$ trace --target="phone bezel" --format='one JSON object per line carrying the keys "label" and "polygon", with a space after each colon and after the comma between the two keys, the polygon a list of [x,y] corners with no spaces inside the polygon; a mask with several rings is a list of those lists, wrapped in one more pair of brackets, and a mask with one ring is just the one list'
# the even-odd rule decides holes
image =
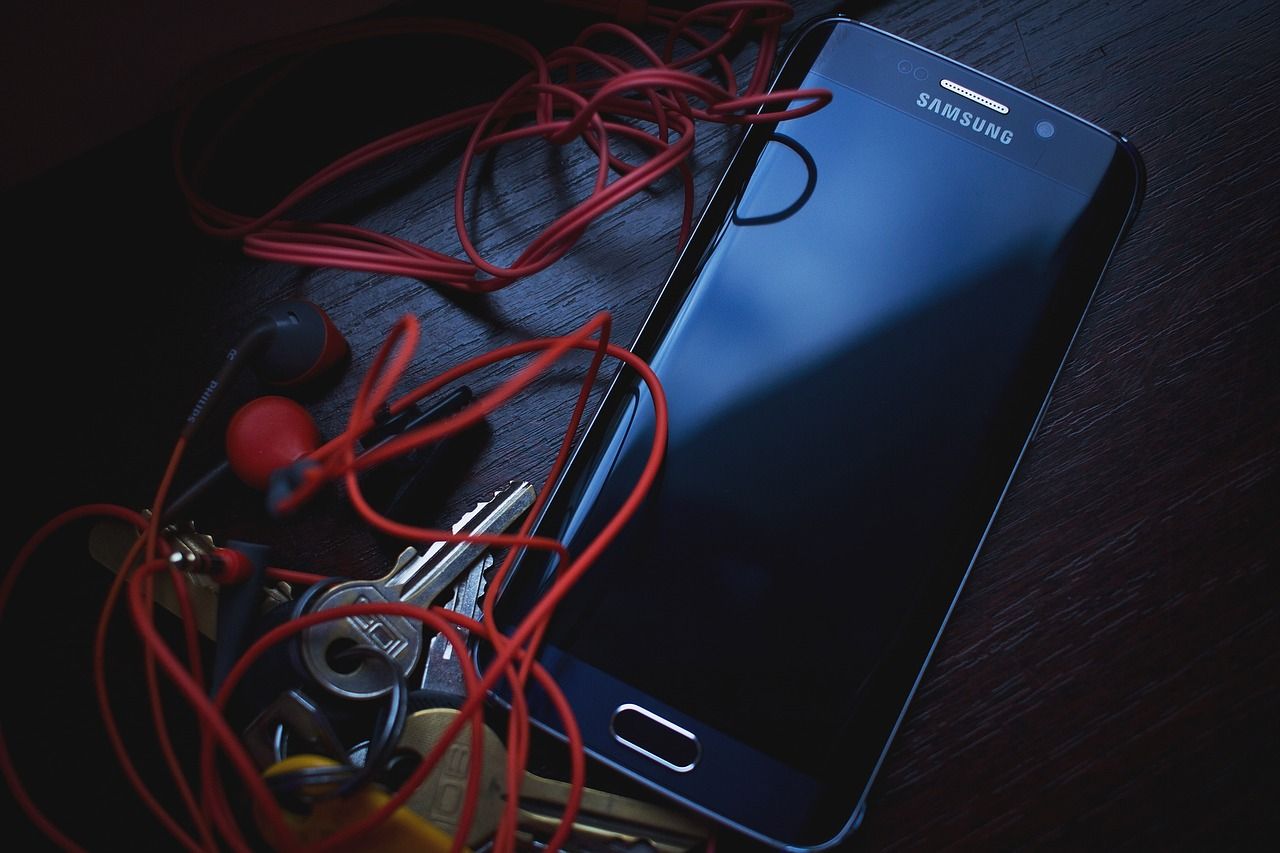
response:
{"label": "phone bezel", "polygon": [[[817,832],[825,838],[786,841],[768,827],[750,826],[741,818],[694,801],[660,779],[661,773],[640,771],[600,749],[588,749],[595,758],[713,818],[726,822],[739,832],[769,844],[794,849],[822,849],[837,843],[856,827],[865,811],[867,795],[986,539],[1016,470],[1047,408],[1049,399],[1097,286],[1116,249],[1137,213],[1145,185],[1145,173],[1135,148],[1124,137],[1107,132],[1089,122],[977,70],[871,26],[840,16],[819,19],[806,26],[791,42],[773,86],[793,86],[808,70],[827,39],[814,40],[821,27],[856,26],[891,40],[904,48],[981,78],[1004,95],[1014,94],[1034,101],[1055,118],[1079,122],[1111,139],[1132,173],[1132,188],[1121,224],[1098,273],[1084,297],[1070,331],[1045,394],[986,520],[973,552],[956,584],[938,593],[945,606],[932,605],[930,614],[942,610],[941,620],[932,623],[924,656],[912,655],[913,664],[901,680],[910,682],[903,698],[879,697],[897,710],[882,741],[875,736],[874,761],[863,761],[857,775],[863,782],[842,787],[840,793],[856,793],[853,807],[834,806],[844,817],[842,823],[825,816],[818,821],[833,828]],[[748,176],[772,126],[758,124],[745,134],[634,342],[632,349],[644,358],[656,348],[697,279],[697,271],[736,198],[745,162]],[[539,527],[543,526],[559,507],[557,498],[590,468],[610,436],[612,421],[620,415],[633,377],[625,370],[615,378],[560,481],[556,485]],[[590,685],[592,668],[560,650],[554,650],[555,670],[565,674],[571,667],[573,687],[584,698],[593,691]],[[537,726],[561,738],[559,729],[535,712]],[[821,803],[808,806],[831,814],[831,790]],[[797,66],[797,56],[812,46],[811,54]]]}

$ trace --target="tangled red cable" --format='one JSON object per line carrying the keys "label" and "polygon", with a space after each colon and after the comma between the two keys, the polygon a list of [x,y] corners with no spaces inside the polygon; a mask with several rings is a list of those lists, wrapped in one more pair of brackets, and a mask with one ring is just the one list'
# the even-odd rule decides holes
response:
{"label": "tangled red cable", "polygon": [[[104,726],[129,781],[157,818],[183,846],[191,850],[217,849],[214,830],[235,850],[250,849],[235,821],[217,772],[216,750],[222,750],[278,843],[291,848],[292,835],[285,825],[279,807],[223,713],[230,696],[253,663],[270,648],[321,622],[374,612],[415,618],[434,631],[443,631],[460,657],[470,653],[447,626],[461,625],[495,647],[495,658],[480,679],[463,667],[469,699],[435,748],[382,809],[325,840],[317,849],[334,849],[372,829],[408,800],[464,725],[471,724],[473,771],[453,849],[461,849],[474,814],[478,789],[482,706],[487,693],[503,677],[511,684],[513,701],[508,727],[508,799],[495,843],[498,850],[514,849],[519,787],[527,757],[529,717],[522,693],[530,678],[537,680],[560,713],[570,745],[573,787],[561,827],[549,843],[556,849],[566,841],[578,806],[584,774],[582,743],[572,713],[556,685],[534,660],[537,644],[556,605],[631,517],[658,474],[665,446],[667,418],[665,400],[659,381],[642,359],[608,341],[610,318],[604,312],[568,336],[513,343],[444,372],[389,404],[396,413],[475,370],[511,359],[533,356],[519,371],[457,415],[406,434],[372,452],[356,455],[355,443],[373,424],[373,415],[388,402],[393,389],[412,359],[418,338],[418,322],[411,316],[402,317],[369,369],[352,408],[348,429],[313,454],[319,464],[293,497],[298,505],[327,483],[342,479],[356,511],[377,528],[418,541],[467,539],[511,547],[493,583],[498,588],[520,548],[552,549],[564,556],[564,567],[546,594],[509,637],[495,630],[491,600],[486,602],[484,621],[477,622],[450,611],[395,603],[339,607],[303,616],[265,634],[245,652],[212,700],[207,696],[192,612],[182,583],[175,583],[184,625],[185,664],[160,636],[153,622],[152,595],[155,575],[173,570],[158,522],[167,493],[188,442],[178,439],[148,517],[114,505],[91,505],[70,510],[44,526],[22,550],[0,588],[0,618],[18,578],[36,548],[59,528],[84,517],[106,516],[128,521],[143,532],[108,594],[94,649],[95,679]],[[473,536],[397,524],[375,512],[362,497],[356,473],[464,429],[514,397],[573,350],[588,350],[592,357],[557,455],[535,504],[517,534]],[[578,554],[569,556],[559,542],[528,535],[539,509],[566,462],[598,370],[606,355],[620,360],[646,383],[655,406],[655,431],[648,461],[628,500],[599,536]],[[144,644],[150,701],[158,743],[199,840],[166,811],[137,772],[117,728],[106,687],[104,662],[107,623],[126,585],[132,622]],[[197,715],[201,734],[200,792],[197,798],[171,745],[157,686],[156,667],[167,675]],[[0,768],[24,811],[52,839],[67,849],[82,849],[44,816],[25,791],[0,733]]]}
{"label": "tangled red cable", "polygon": [[[494,648],[494,660],[480,677],[463,668],[469,698],[447,733],[383,808],[326,839],[317,849],[335,849],[375,827],[407,801],[464,726],[470,726],[472,771],[453,849],[461,849],[477,807],[483,698],[503,678],[509,682],[507,797],[494,849],[513,850],[520,788],[529,748],[529,717],[523,693],[531,678],[538,682],[562,718],[571,754],[572,792],[551,849],[567,840],[580,798],[585,770],[581,737],[563,695],[534,657],[555,606],[632,516],[658,474],[666,439],[666,404],[658,379],[640,358],[609,342],[610,318],[602,313],[568,336],[512,344],[454,367],[387,405],[419,341],[417,320],[407,316],[395,326],[359,388],[346,430],[315,452],[299,487],[282,508],[296,508],[329,483],[340,481],[361,518],[383,532],[414,541],[470,539],[509,549],[492,584],[497,590],[523,547],[557,551],[562,567],[550,589],[509,637],[495,630],[491,596],[478,623],[450,611],[402,604],[352,605],[303,616],[267,633],[249,648],[212,699],[208,696],[192,608],[170,562],[158,519],[189,438],[179,437],[154,497],[150,519],[126,508],[99,503],[69,510],[42,527],[20,552],[0,587],[0,618],[20,574],[39,545],[61,528],[84,517],[107,516],[128,522],[144,533],[125,560],[104,602],[94,639],[94,683],[105,731],[130,784],[164,828],[186,849],[249,849],[219,776],[219,753],[228,761],[276,844],[296,847],[275,799],[222,713],[248,669],[268,649],[323,621],[373,613],[407,616],[445,634],[460,657],[468,654],[448,625],[461,625]],[[599,23],[584,29],[573,44],[544,56],[523,38],[471,23],[432,19],[364,21],[299,36],[248,51],[238,59],[255,68],[265,60],[366,38],[421,33],[471,39],[503,49],[527,61],[531,69],[496,99],[408,127],[351,152],[308,178],[259,216],[230,212],[201,197],[196,188],[215,147],[205,149],[188,175],[183,141],[189,112],[180,119],[173,146],[178,179],[198,226],[212,235],[243,239],[245,253],[261,259],[409,276],[469,291],[490,292],[545,268],[567,253],[595,218],[675,169],[685,178],[681,244],[692,226],[693,196],[689,165],[698,122],[771,122],[807,114],[831,100],[826,90],[766,91],[781,26],[792,14],[784,0],[721,0],[685,12],[637,3],[619,3],[622,20],[658,26],[665,34],[659,50],[619,24]],[[590,351],[592,357],[557,454],[534,506],[515,535],[468,536],[399,524],[378,514],[363,497],[356,474],[467,428],[521,392],[542,373],[574,350]],[[569,555],[560,542],[530,535],[531,526],[567,460],[596,375],[606,355],[621,361],[647,385],[654,403],[656,435],[644,471],[620,511],[580,554]],[[454,220],[465,258],[453,257],[397,237],[350,225],[285,219],[289,211],[315,191],[375,160],[431,139],[470,130],[454,189]],[[547,225],[513,260],[501,265],[483,257],[466,228],[468,175],[476,155],[519,139],[540,139],[557,146],[581,140],[597,154],[592,194]],[[190,823],[187,827],[166,810],[137,771],[116,724],[106,680],[105,651],[109,621],[126,589],[129,614],[144,645],[144,666],[156,741]],[[527,365],[460,413],[359,454],[356,443],[384,405],[393,415],[477,369],[516,358],[529,358]],[[174,749],[158,690],[162,670],[195,712],[202,738],[197,792]],[[154,583],[161,572],[171,575],[183,623],[183,661],[159,635],[153,622]],[[48,837],[66,849],[81,849],[40,811],[21,783],[0,731],[0,769],[23,810]],[[760,58],[741,92],[725,50],[749,30],[759,32]],[[640,67],[589,46],[605,39],[621,40],[648,63]],[[630,163],[613,152],[610,142],[622,138],[652,152],[642,163]],[[272,571],[297,583],[321,579],[305,572]],[[718,84],[690,70],[709,66]],[[602,8],[590,0],[572,0],[572,5]]]}
{"label": "tangled red cable", "polygon": [[[624,4],[623,18],[660,27],[665,33],[660,51],[619,23],[597,23],[584,29],[572,44],[544,56],[530,43],[515,35],[474,23],[439,19],[373,20],[339,26],[265,45],[243,54],[236,68],[256,67],[266,60],[362,39],[405,34],[435,35],[472,40],[505,50],[528,63],[531,69],[491,103],[475,105],[407,127],[352,151],[309,177],[260,215],[250,215],[224,210],[201,196],[196,184],[215,152],[212,144],[201,153],[189,175],[184,148],[190,110],[180,118],[174,144],[175,167],[196,224],[210,235],[242,239],[245,254],[265,260],[408,276],[471,292],[491,292],[548,267],[568,252],[596,218],[676,169],[685,181],[680,244],[687,238],[693,215],[692,177],[687,161],[694,148],[697,122],[742,123],[783,120],[812,112],[831,100],[823,88],[766,92],[781,26],[792,14],[786,0],[720,0],[684,12],[645,4]],[[469,129],[470,135],[462,154],[454,191],[454,226],[466,258],[458,258],[402,238],[347,224],[285,219],[291,209],[323,187],[361,167],[417,144]],[[597,155],[592,193],[550,222],[512,260],[502,263],[485,258],[467,230],[468,178],[476,156],[505,143],[536,138],[559,147],[580,139]],[[759,32],[759,58],[749,80],[741,92],[726,50],[748,31]],[[648,64],[638,66],[589,45],[614,39],[632,48]],[[614,153],[609,144],[622,138],[652,152],[642,163],[631,163]],[[708,66],[719,82],[691,70]],[[677,56],[681,44],[693,48]],[[230,69],[221,78],[238,76]]]}

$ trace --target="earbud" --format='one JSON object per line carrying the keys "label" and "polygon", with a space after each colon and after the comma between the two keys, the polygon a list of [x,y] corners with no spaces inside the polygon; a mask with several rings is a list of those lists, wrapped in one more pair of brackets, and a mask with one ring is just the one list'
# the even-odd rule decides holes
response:
{"label": "earbud", "polygon": [[321,375],[345,359],[349,351],[348,344],[326,313],[316,305],[308,301],[291,300],[272,307],[256,320],[255,327],[265,328],[264,337],[251,356],[251,361],[261,381],[276,386],[289,386],[303,384]]}
{"label": "earbud", "polygon": [[267,396],[252,400],[235,413],[228,424],[226,435],[226,454],[231,468],[237,477],[255,490],[265,491],[272,472],[290,465],[318,448],[321,442],[319,430],[305,409],[293,400],[277,396]]}
{"label": "earbud", "polygon": [[167,504],[162,518],[169,520],[182,513],[190,505],[222,480],[229,470],[245,484],[258,491],[267,489],[273,471],[289,467],[320,446],[322,440],[318,428],[304,408],[292,400],[277,396],[268,396],[251,400],[233,415],[228,425],[225,440],[227,459],[205,474]]}
{"label": "earbud", "polygon": [[343,361],[349,352],[348,344],[322,309],[310,302],[295,300],[278,304],[258,317],[252,326],[229,351],[217,375],[207,384],[188,417],[182,435],[189,440],[217,404],[244,364],[252,363],[262,381],[279,386],[294,386],[309,382]]}
{"label": "earbud", "polygon": [[[292,300],[273,306],[260,316],[228,353],[218,374],[207,384],[188,417],[182,435],[189,440],[214,409],[245,363],[251,363],[262,381],[275,386],[297,386],[311,382],[341,363],[349,354],[349,345],[324,311],[310,301]],[[265,397],[252,401],[233,416],[226,438],[228,460],[203,476],[170,502],[162,517],[172,518],[219,481],[228,469],[253,488],[265,491],[272,471],[289,466],[320,445],[319,432],[301,405],[280,397]]]}

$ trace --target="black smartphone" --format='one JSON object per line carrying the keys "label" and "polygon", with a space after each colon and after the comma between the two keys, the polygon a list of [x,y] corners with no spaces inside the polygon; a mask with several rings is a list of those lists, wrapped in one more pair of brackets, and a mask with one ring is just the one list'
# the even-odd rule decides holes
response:
{"label": "black smartphone", "polygon": [[[1143,166],[1127,140],[936,53],[845,18],[812,24],[793,44],[775,87],[823,87],[834,93],[831,103],[811,115],[749,130],[633,347],[659,375],[670,403],[669,448],[662,475],[640,512],[558,609],[539,657],[570,699],[591,755],[743,833],[775,846],[814,849],[835,843],[857,825],[873,778],[1036,424],[1092,294],[1142,195]],[[625,371],[614,382],[538,525],[537,533],[561,539],[576,554],[615,511],[634,483],[649,447],[654,413],[644,386]],[[527,553],[503,593],[496,616],[507,630],[531,607],[557,566],[546,555]],[[538,724],[556,731],[556,713],[535,693],[531,707]]]}

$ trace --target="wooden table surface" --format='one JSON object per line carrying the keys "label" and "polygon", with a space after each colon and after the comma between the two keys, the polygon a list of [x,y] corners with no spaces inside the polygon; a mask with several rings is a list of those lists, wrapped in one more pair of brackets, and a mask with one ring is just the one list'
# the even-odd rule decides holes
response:
{"label": "wooden table surface", "polygon": [[[986,2],[849,3],[853,15],[973,66],[1132,138],[1146,158],[1150,184],[1141,216],[1101,284],[1042,423],[873,790],[865,823],[848,849],[1204,847],[1261,846],[1277,821],[1280,640],[1277,492],[1280,470],[1280,129],[1274,87],[1280,83],[1280,10],[1267,0]],[[296,295],[326,306],[353,346],[353,364],[337,387],[308,403],[326,435],[339,431],[361,373],[395,317],[412,311],[426,332],[411,378],[421,379],[507,340],[566,332],[602,307],[614,312],[618,340],[630,341],[673,261],[679,196],[673,185],[627,203],[595,225],[564,261],[490,298],[457,299],[412,279],[261,264],[194,232],[177,198],[168,164],[168,118],[8,192],[3,200],[10,300],[5,348],[11,452],[6,553],[55,510],[90,499],[144,506],[185,413],[244,322],[262,305]],[[94,849],[148,836],[148,817],[131,800],[96,727],[86,657],[105,574],[86,559],[81,534],[67,534],[20,586],[4,630],[4,730],[41,803]],[[284,143],[263,135],[252,149],[232,149],[220,175],[246,205],[260,204],[310,161],[333,155],[374,126],[361,111],[436,109],[502,82],[492,68],[444,87],[392,54],[393,87],[332,93],[302,108]],[[315,204],[327,214],[451,249],[452,147],[409,153],[342,183]],[[479,230],[490,257],[501,259],[585,185],[581,159],[526,145],[501,152],[480,194]],[[380,574],[389,550],[337,508],[276,530],[234,488],[200,519],[213,530],[269,538],[286,564],[339,573]],[[456,511],[496,481],[544,474],[573,394],[570,371],[492,418],[493,437],[448,508]],[[720,173],[737,132],[705,129],[695,161],[699,205]],[[6,806],[6,834],[34,844],[32,830]],[[213,441],[194,451],[188,477],[218,457]],[[530,35],[552,41],[564,35],[551,15]],[[118,667],[118,696],[136,696],[137,678]],[[798,19],[834,8],[834,3],[800,2]],[[137,659],[122,631],[116,643],[119,662]],[[537,17],[525,11],[504,19],[526,32]],[[145,737],[146,719],[129,719],[132,734]]]}

